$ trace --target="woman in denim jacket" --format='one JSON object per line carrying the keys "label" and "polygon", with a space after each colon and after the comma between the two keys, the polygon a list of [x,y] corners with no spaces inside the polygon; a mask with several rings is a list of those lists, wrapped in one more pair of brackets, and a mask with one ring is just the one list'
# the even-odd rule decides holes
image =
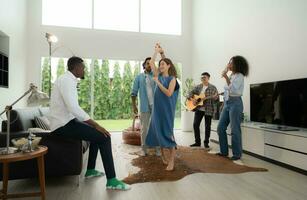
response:
{"label": "woman in denim jacket", "polygon": [[[227,132],[226,134],[227,127],[230,123],[232,140],[231,141],[233,156],[230,158],[233,160],[239,160],[242,155],[242,146],[241,129],[240,125],[242,116],[243,108],[242,97],[244,86],[244,77],[248,75],[249,67],[247,60],[241,56],[233,56],[230,60],[226,68],[222,73],[222,77],[225,79],[226,83],[224,93],[224,105],[218,125],[217,130],[219,136],[220,152],[218,155],[226,157],[228,156],[228,149]],[[229,70],[233,73],[228,77],[227,73]]]}

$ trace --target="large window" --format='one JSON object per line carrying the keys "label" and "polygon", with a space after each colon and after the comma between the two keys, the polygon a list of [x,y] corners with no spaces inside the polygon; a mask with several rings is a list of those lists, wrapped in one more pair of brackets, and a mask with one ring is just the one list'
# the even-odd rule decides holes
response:
{"label": "large window", "polygon": [[46,25],[65,26],[69,27],[88,28],[92,28],[92,0],[43,0],[42,5],[42,24]]}
{"label": "large window", "polygon": [[143,0],[141,4],[141,32],[156,33],[168,34],[179,35],[181,34],[181,0],[157,0],[151,1],[147,0]]}
{"label": "large window", "polygon": [[99,29],[123,31],[127,31],[153,33],[177,35],[181,35],[181,0],[43,0],[42,5],[42,25],[49,25],[73,27]]}
{"label": "large window", "polygon": [[[86,67],[84,80],[81,80],[78,85],[78,94],[80,106],[95,120],[109,130],[116,131],[120,131],[131,126],[132,121],[131,96],[131,91],[134,79],[139,73],[143,71],[141,65],[142,61],[111,60],[105,59],[84,59]],[[53,84],[56,78],[65,73],[66,69],[67,58],[51,58],[51,79]],[[42,58],[42,68],[41,66],[42,74],[42,91],[49,92],[49,66],[48,58]],[[179,96],[176,107],[175,129],[180,129],[181,107],[181,99],[179,94]],[[178,79],[181,79],[181,65],[179,62],[176,66],[178,74]]]}
{"label": "large window", "polygon": [[118,31],[131,31],[138,32],[139,28],[139,22],[138,24],[139,16],[139,0],[95,0],[94,7],[94,28],[97,29],[120,30]]}

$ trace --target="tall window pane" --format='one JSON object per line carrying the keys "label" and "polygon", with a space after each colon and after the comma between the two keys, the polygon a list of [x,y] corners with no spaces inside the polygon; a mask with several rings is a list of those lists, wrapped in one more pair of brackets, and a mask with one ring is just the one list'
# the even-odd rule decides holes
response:
{"label": "tall window pane", "polygon": [[[101,125],[109,131],[121,131],[131,126],[132,122],[131,95],[131,90],[135,79],[138,74],[143,72],[143,68],[141,64],[144,61],[122,60],[94,59],[83,59],[85,64],[85,72],[84,79],[79,81],[77,88],[78,89],[79,105]],[[42,90],[48,93],[50,85],[49,80],[54,84],[55,80],[63,74],[64,74],[67,69],[66,65],[68,58],[63,58],[51,57],[51,78],[48,70],[50,70],[48,57],[41,57],[41,81]],[[176,106],[175,122],[174,129],[181,129],[181,98],[179,94]],[[182,68],[181,63],[175,63],[178,77],[178,82],[181,82],[181,74]]]}
{"label": "tall window pane", "polygon": [[45,25],[68,26],[66,27],[92,28],[92,0],[42,0],[42,24]]}
{"label": "tall window pane", "polygon": [[130,31],[139,32],[139,0],[94,0],[94,28],[97,29],[117,30],[124,31]]}
{"label": "tall window pane", "polygon": [[141,0],[141,32],[155,33],[166,34],[181,35],[181,0],[153,0],[155,1],[147,0]]}

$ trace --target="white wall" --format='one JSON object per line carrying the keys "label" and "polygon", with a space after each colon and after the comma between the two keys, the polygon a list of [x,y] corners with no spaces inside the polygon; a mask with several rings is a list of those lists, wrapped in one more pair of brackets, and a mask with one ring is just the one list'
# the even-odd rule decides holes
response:
{"label": "white wall", "polygon": [[[28,21],[30,37],[29,37],[31,45],[29,47],[29,65],[28,82],[33,82],[40,85],[40,73],[41,57],[48,56],[48,45],[45,38],[45,33],[48,32],[55,34],[59,40],[56,46],[65,46],[69,48],[78,56],[85,58],[101,58],[116,59],[139,60],[143,60],[144,58],[152,55],[155,42],[160,41],[162,46],[166,51],[167,57],[171,57],[173,61],[182,63],[184,67],[183,74],[187,75],[191,74],[191,29],[192,5],[190,1],[182,1],[183,5],[182,36],[176,36],[127,32],[97,30],[48,26],[41,26],[41,0],[30,0],[28,6]],[[59,48],[52,56],[57,56],[70,57],[71,55],[67,49],[63,48]]]}
{"label": "white wall", "polygon": [[211,82],[217,86],[219,90],[223,89],[224,82],[220,77],[221,72],[224,68],[231,57],[238,54],[246,57],[250,65],[250,75],[246,80],[244,92],[244,102],[245,112],[249,112],[250,107],[249,102],[249,84],[263,82],[288,79],[303,78],[307,78],[307,58],[306,54],[307,50],[307,0],[198,0],[194,0],[193,9],[193,71],[193,77],[199,81],[199,74],[204,71],[208,71],[212,75]]}
{"label": "white wall", "polygon": [[[41,56],[48,56],[48,47],[45,37],[45,32],[51,32],[58,36],[59,40],[57,46],[63,45],[72,49],[75,54],[82,57],[136,60],[141,60],[152,54],[153,44],[159,40],[166,50],[167,55],[175,61],[183,63],[183,72],[184,78],[192,76],[198,81],[200,72],[207,71],[212,74],[211,81],[221,91],[224,83],[219,74],[231,56],[238,54],[245,56],[251,65],[250,75],[246,80],[246,85],[244,93],[244,100],[245,112],[249,112],[249,84],[253,83],[287,79],[307,77],[307,69],[305,65],[307,58],[305,54],[307,47],[306,37],[307,33],[307,1],[303,0],[205,0],[183,1],[182,36],[172,36],[140,33],[124,32],[45,26],[41,26],[41,0],[2,0],[0,10],[0,30],[10,37],[9,53],[10,59],[10,89],[0,88],[0,106],[2,110],[6,105],[14,100],[27,89],[27,85],[32,82],[40,86],[40,74]],[[55,52],[54,56],[70,57],[70,53],[63,48]],[[24,106],[23,101],[16,106]]]}
{"label": "white wall", "polygon": [[[28,87],[25,83],[26,83],[26,66],[27,62],[26,51],[27,44],[26,17],[26,0],[1,0],[0,13],[0,31],[9,37],[9,52],[8,50],[9,58],[9,88],[0,88],[0,113],[4,110],[5,106],[10,104],[23,94]],[[20,107],[25,105],[25,101],[20,101],[22,102],[17,103],[15,107]],[[2,119],[0,117],[0,125]],[[2,117],[6,118],[4,114]]]}

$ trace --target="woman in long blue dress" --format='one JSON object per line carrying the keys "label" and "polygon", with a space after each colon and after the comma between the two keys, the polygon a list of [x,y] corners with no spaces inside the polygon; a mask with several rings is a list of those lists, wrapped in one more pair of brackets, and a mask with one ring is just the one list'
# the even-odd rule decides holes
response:
{"label": "woman in long blue dress", "polygon": [[[154,94],[154,100],[150,126],[149,127],[148,134],[146,140],[146,144],[151,147],[160,146],[161,148],[161,154],[163,163],[168,165],[167,166],[166,170],[170,171],[174,169],[175,151],[176,144],[173,131],[174,126],[175,112],[176,104],[178,96],[179,86],[176,80],[177,75],[176,70],[171,60],[167,58],[164,58],[159,61],[159,67],[158,70],[154,63],[156,57],[159,52],[163,51],[159,44],[156,43],[155,52],[150,61],[151,68],[154,73],[154,79],[156,83],[156,86]],[[165,154],[166,149],[169,149],[170,153],[169,159],[166,159]]]}

